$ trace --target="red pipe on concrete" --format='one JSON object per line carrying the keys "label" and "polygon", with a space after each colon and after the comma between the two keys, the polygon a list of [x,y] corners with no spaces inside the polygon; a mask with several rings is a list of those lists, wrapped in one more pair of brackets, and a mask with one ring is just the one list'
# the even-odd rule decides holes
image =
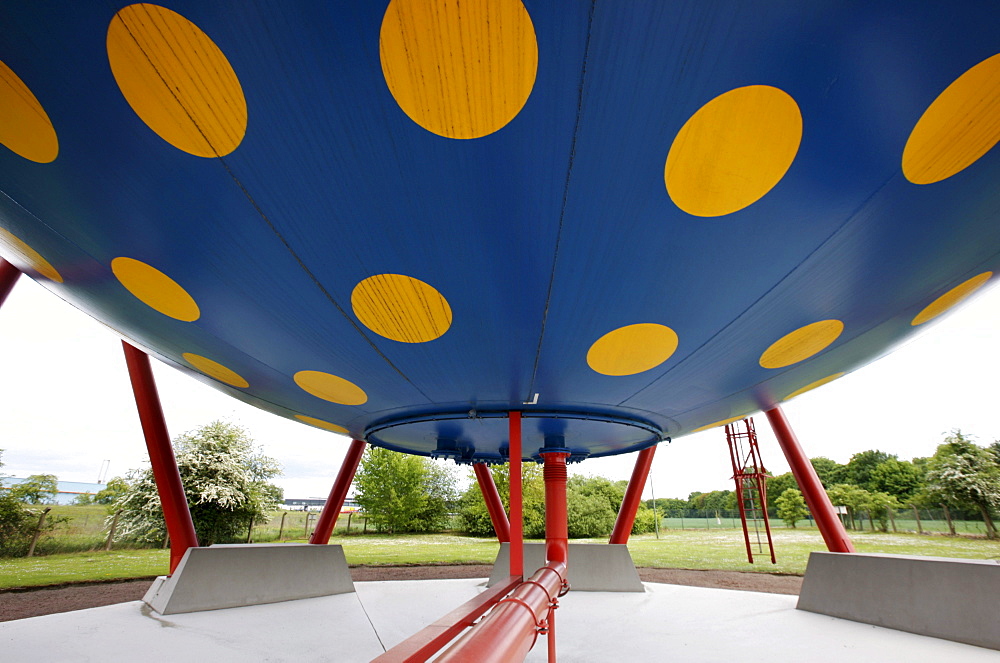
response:
{"label": "red pipe on concrete", "polygon": [[355,475],[366,446],[366,442],[362,440],[353,440],[348,450],[314,530],[309,540],[310,544],[326,545],[329,541],[344,503],[347,494]]}
{"label": "red pipe on concrete", "polygon": [[2,306],[6,298],[12,290],[18,279],[21,275],[21,271],[16,267],[2,258],[0,258],[0,306]]}
{"label": "red pipe on concrete", "polygon": [[123,341],[123,348],[154,477],[161,502],[167,530],[170,540],[170,573],[172,574],[188,549],[199,545],[165,422],[148,356],[142,351]]}
{"label": "red pipe on concrete", "polygon": [[510,542],[510,526],[497,488],[487,464],[478,463],[473,465],[474,472],[492,522],[493,527],[500,543]]}
{"label": "red pipe on concrete", "polygon": [[529,580],[518,586],[510,596],[502,600],[481,620],[436,659],[436,663],[466,663],[472,661],[479,663],[509,663],[513,661],[523,661],[537,639],[539,632],[550,632],[548,618],[565,586],[566,565],[561,562],[552,562],[537,571]]}
{"label": "red pipe on concrete", "polygon": [[776,405],[765,413],[794,476],[802,492],[807,505],[814,518],[830,552],[854,553],[855,549],[835,511],[831,502],[810,461],[803,450],[780,406]]}
{"label": "red pipe on concrete", "polygon": [[510,569],[509,575],[523,577],[524,573],[523,554],[523,529],[522,478],[521,474],[522,456],[521,421],[521,413],[512,411],[509,415],[509,498]]}
{"label": "red pipe on concrete", "polygon": [[543,452],[541,454],[544,461],[545,507],[546,537],[546,561],[568,564],[568,527],[567,504],[567,469],[566,460],[570,454],[566,452]]}
{"label": "red pipe on concrete", "polygon": [[656,445],[642,450],[639,453],[620,508],[609,543],[614,544],[627,544],[641,500],[641,495],[646,483],[656,449]]}

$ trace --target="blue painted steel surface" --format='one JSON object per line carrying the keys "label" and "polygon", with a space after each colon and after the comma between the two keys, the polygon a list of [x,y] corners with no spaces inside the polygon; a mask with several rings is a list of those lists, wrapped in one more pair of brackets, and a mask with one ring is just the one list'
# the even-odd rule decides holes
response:
{"label": "blue painted steel surface", "polygon": [[[994,149],[944,182],[917,186],[904,177],[899,163],[910,132],[933,100],[964,72],[1000,51],[1000,3],[796,2],[526,2],[538,43],[538,73],[525,107],[504,128],[480,138],[456,141],[422,129],[396,105],[380,66],[379,33],[386,7],[381,2],[184,2],[165,3],[212,38],[239,77],[248,107],[247,135],[234,151],[220,158],[199,158],[175,148],[149,129],[126,102],[109,68],[105,37],[117,4],[86,2],[4,3],[0,8],[0,58],[33,92],[59,134],[59,158],[41,165],[0,147],[0,226],[40,253],[64,278],[61,284],[44,279],[1,241],[0,253],[63,298],[161,359],[245,401],[285,417],[303,415],[335,424],[373,443],[426,455],[451,444],[493,460],[506,450],[505,425],[491,414],[524,409],[526,458],[555,435],[580,456],[623,453],[773,404],[814,381],[859,367],[887,351],[914,331],[913,316],[949,289],[1000,264],[1000,152]],[[664,185],[664,161],[679,130],[698,109],[725,92],[747,85],[776,86],[796,100],[803,119],[802,141],[791,167],[770,192],[742,210],[716,218],[692,216],[674,204]],[[454,318],[446,334],[427,343],[400,343],[371,332],[351,310],[354,285],[376,274],[404,274],[430,284],[449,302]],[[587,365],[588,348],[610,330],[637,323],[666,324],[679,336],[677,351],[660,366],[632,375],[604,376]],[[202,317],[192,323],[172,319],[143,304],[115,279],[109,264],[120,255],[142,260],[171,276],[198,302]],[[824,351],[786,367],[768,370],[758,363],[763,351],[788,332],[827,318],[843,321],[845,331]],[[362,387],[369,399],[362,405],[337,405],[304,392],[292,379],[301,370],[327,371]],[[232,387],[191,369],[184,352],[210,358],[246,378],[249,388]]]}

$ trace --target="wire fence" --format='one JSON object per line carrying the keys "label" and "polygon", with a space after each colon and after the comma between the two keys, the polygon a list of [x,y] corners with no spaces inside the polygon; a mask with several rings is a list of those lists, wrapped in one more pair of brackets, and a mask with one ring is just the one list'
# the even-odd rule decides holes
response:
{"label": "wire fence", "polygon": [[[884,517],[886,530],[898,532],[952,533],[956,534],[985,535],[986,529],[983,521],[970,514],[946,512],[942,509],[925,509],[903,508],[886,511]],[[741,529],[739,510],[673,509],[661,511],[665,515],[661,520],[661,527],[668,529],[710,530],[715,529]],[[882,521],[877,513],[862,512],[854,514],[853,520],[845,514],[840,516],[847,529],[857,531],[882,530]],[[771,527],[787,527],[773,508],[767,513]],[[814,525],[810,516],[796,523],[796,527],[809,527]]]}

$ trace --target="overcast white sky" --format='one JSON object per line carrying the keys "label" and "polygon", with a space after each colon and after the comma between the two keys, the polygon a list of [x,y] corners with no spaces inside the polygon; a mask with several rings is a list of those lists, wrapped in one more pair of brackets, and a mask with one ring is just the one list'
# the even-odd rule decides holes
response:
{"label": "overcast white sky", "polygon": [[[96,481],[104,461],[110,460],[109,478],[144,465],[146,452],[119,340],[112,332],[23,276],[0,311],[0,449],[4,449],[2,473],[20,477],[47,472],[67,481]],[[985,443],[1000,438],[1000,349],[996,343],[1000,326],[1000,287],[985,293],[929,328],[887,357],[786,404],[783,408],[809,457],[824,456],[845,464],[853,453],[875,447],[905,459],[932,454],[947,431],[958,427]],[[153,366],[171,437],[217,418],[227,418],[246,426],[260,445],[283,464],[285,473],[278,481],[288,497],[325,497],[346,451],[349,439],[259,411],[153,360]],[[724,431],[720,428],[661,444],[655,456],[651,480],[657,497],[686,497],[690,492],[733,488]],[[634,454],[572,465],[574,472],[629,479]],[[762,414],[755,418],[764,463],[775,475],[789,470]]]}

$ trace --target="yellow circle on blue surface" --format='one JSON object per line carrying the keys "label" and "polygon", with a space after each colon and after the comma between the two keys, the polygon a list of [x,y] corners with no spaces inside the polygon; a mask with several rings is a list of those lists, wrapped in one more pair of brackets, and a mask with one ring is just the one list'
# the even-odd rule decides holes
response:
{"label": "yellow circle on blue surface", "polygon": [[55,160],[59,151],[58,138],[50,119],[41,104],[27,86],[4,62],[0,61],[0,115],[3,119],[0,123],[0,143],[23,158],[39,163],[49,163]]}
{"label": "yellow circle on blue surface", "polygon": [[141,3],[127,6],[117,12],[109,24],[106,43],[109,61],[115,80],[129,104],[146,125],[174,147],[200,157],[224,156],[237,148],[246,133],[248,116],[245,98],[237,75],[221,50],[200,28],[179,14],[158,5]]}
{"label": "yellow circle on blue surface", "polygon": [[1000,138],[1000,53],[973,66],[947,87],[924,112],[908,138],[902,157],[902,170],[908,180],[916,184],[929,184],[944,180],[967,168],[993,147]]}
{"label": "yellow circle on blue surface", "polygon": [[795,100],[782,90],[771,86],[755,85],[733,89],[709,101],[688,119],[673,141],[664,167],[664,179],[669,196],[680,209],[695,216],[716,217],[736,212],[756,202],[765,195],[782,179],[794,160],[801,141],[803,126],[801,113]]}
{"label": "yellow circle on blue surface", "polygon": [[783,401],[787,401],[814,389],[836,380],[845,375],[845,372],[839,372],[808,384],[784,397]]}
{"label": "yellow circle on blue surface", "polygon": [[840,335],[845,327],[840,320],[823,320],[802,327],[784,336],[772,344],[761,356],[759,362],[763,368],[772,369],[781,368],[802,361],[819,353],[835,341]]}
{"label": "yellow circle on blue surface", "polygon": [[534,85],[538,61],[538,48],[531,18],[520,0],[392,0],[385,13],[380,32],[380,59],[385,80],[391,93],[402,110],[421,127],[440,136],[459,139],[478,138],[495,132],[507,125],[523,108]]}
{"label": "yellow circle on blue surface", "polygon": [[352,309],[360,321],[373,332],[395,341],[407,343],[421,343],[439,338],[449,329],[452,321],[452,311],[448,302],[437,289],[422,281],[401,274],[380,274],[365,279],[356,285],[351,296]]}
{"label": "yellow circle on blue surface", "polygon": [[39,274],[55,282],[62,283],[64,278],[47,260],[31,247],[16,236],[0,227],[0,242],[9,248],[9,250],[18,256]]}
{"label": "yellow circle on blue surface", "polygon": [[987,271],[969,279],[940,296],[922,310],[911,322],[911,326],[916,326],[925,323],[938,316],[960,303],[984,285],[992,277],[993,272]]}
{"label": "yellow circle on blue surface", "polygon": [[141,261],[125,257],[119,257],[112,260],[111,266],[113,273],[126,289],[141,301],[158,312],[181,321],[190,322],[200,318],[200,309],[191,295],[173,279],[157,269]]}
{"label": "yellow circle on blue surface", "polygon": [[367,394],[359,387],[353,383],[338,376],[319,371],[306,370],[297,372],[294,376],[294,380],[299,387],[308,393],[318,398],[334,403],[346,405],[361,405],[368,401]]}
{"label": "yellow circle on blue surface", "polygon": [[670,328],[661,324],[649,323],[640,323],[622,327],[607,333],[593,343],[587,354],[587,363],[596,372],[611,376],[623,376],[637,374],[651,369],[663,363],[675,352],[678,344],[678,335]]}
{"label": "yellow circle on blue surface", "polygon": [[199,371],[219,381],[232,386],[242,388],[246,388],[250,385],[242,376],[223,365],[215,361],[199,355],[191,353],[183,353],[182,358]]}
{"label": "yellow circle on blue surface", "polygon": [[349,431],[345,428],[341,426],[315,418],[303,415],[294,415],[297,419],[312,426],[333,432],[348,435]]}

